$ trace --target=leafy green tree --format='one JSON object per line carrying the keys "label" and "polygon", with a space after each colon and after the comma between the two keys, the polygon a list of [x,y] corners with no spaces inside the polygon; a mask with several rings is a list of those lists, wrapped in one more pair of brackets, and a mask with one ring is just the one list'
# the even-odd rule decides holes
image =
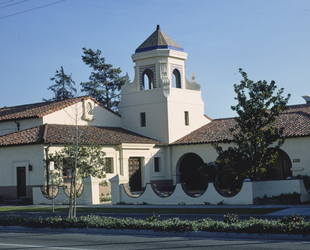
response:
{"label": "leafy green tree", "polygon": [[104,159],[105,154],[102,150],[102,148],[100,145],[93,143],[87,146],[83,146],[77,143],[64,146],[60,151],[54,153],[49,156],[49,160],[55,162],[55,170],[57,170],[58,176],[55,178],[57,179],[65,177],[69,184],[69,192],[70,196],[69,205],[69,217],[76,217],[76,198],[81,192],[82,183],[88,176],[96,177],[101,179],[105,178],[105,173],[106,169],[105,158]]}
{"label": "leafy green tree", "polygon": [[44,99],[42,100],[49,101],[56,101],[63,100],[75,97],[77,92],[76,88],[74,87],[75,83],[72,79],[71,73],[70,75],[65,74],[63,67],[62,65],[60,69],[61,70],[57,70],[56,69],[55,76],[50,78],[51,81],[55,81],[55,84],[52,85],[47,89],[53,91],[55,96],[54,98],[48,100]]}
{"label": "leafy green tree", "polygon": [[217,163],[223,167],[231,168],[231,171],[240,176],[248,177],[256,179],[258,177],[264,177],[267,168],[273,165],[275,160],[278,156],[278,150],[284,144],[283,129],[285,128],[276,125],[276,121],[280,113],[287,109],[287,103],[290,97],[289,93],[286,98],[282,96],[284,91],[283,87],[276,92],[276,84],[272,80],[269,85],[265,80],[256,82],[249,80],[247,75],[242,69],[238,69],[244,79],[238,85],[234,84],[234,90],[236,94],[237,105],[230,107],[239,114],[235,119],[236,123],[236,127],[229,129],[233,136],[235,146],[231,146],[225,150],[217,144],[212,144],[219,155]]}
{"label": "leafy green tree", "polygon": [[82,59],[86,65],[93,69],[89,78],[90,81],[81,83],[82,91],[93,97],[97,100],[102,103],[108,108],[118,113],[118,105],[120,101],[120,91],[122,86],[125,82],[125,76],[120,76],[121,70],[120,68],[113,68],[113,65],[105,63],[105,57],[101,57],[101,50],[94,51],[90,49],[83,48],[84,56],[83,54]]}

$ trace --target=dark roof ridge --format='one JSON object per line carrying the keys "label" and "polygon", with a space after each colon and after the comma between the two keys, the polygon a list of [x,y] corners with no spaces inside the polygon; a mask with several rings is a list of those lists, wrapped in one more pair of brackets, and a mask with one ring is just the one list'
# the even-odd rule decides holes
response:
{"label": "dark roof ridge", "polygon": [[45,106],[44,104],[48,105],[53,103],[62,102],[78,98],[83,98],[88,97],[93,98],[89,96],[79,96],[81,97],[76,97],[67,99],[51,101],[46,101],[31,103],[23,104],[12,106],[5,106],[2,108],[0,108],[0,111],[4,109],[4,110],[7,109],[17,108],[26,106],[39,105],[41,104]]}
{"label": "dark roof ridge", "polygon": [[212,118],[205,114],[204,115],[205,117],[211,121],[214,120]]}
{"label": "dark roof ridge", "polygon": [[303,108],[310,107],[310,105],[308,104],[293,104],[295,105],[290,105],[286,106],[289,108],[287,110],[298,108]]}
{"label": "dark roof ridge", "polygon": [[212,121],[225,120],[232,120],[233,118],[233,120],[237,117],[228,117],[226,118],[218,118],[212,119]]}

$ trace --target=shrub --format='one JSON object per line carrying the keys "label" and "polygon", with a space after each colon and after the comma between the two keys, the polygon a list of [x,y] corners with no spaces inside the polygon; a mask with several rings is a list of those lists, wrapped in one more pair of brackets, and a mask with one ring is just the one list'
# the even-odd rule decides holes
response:
{"label": "shrub", "polygon": [[103,193],[101,193],[100,198],[100,202],[106,202],[111,201],[111,194],[110,196],[108,192],[105,196]]}
{"label": "shrub", "polygon": [[233,214],[227,213],[229,214],[224,215],[224,220],[222,220],[226,223],[230,224],[239,222],[239,219],[237,214]]}
{"label": "shrub", "polygon": [[310,222],[304,220],[304,218],[296,214],[291,216],[276,220],[272,220],[251,218],[248,220],[240,220],[236,214],[228,214],[224,217],[224,221],[214,221],[209,218],[191,221],[189,220],[182,220],[178,218],[174,218],[163,220],[159,220],[160,216],[156,216],[154,215],[144,220],[129,218],[119,218],[107,217],[95,215],[83,216],[75,218],[60,217],[60,216],[45,218],[37,217],[33,218],[22,216],[0,216],[0,225],[5,226],[17,225],[21,226],[37,228],[49,227],[52,228],[94,228],[117,229],[151,230],[158,231],[173,231],[177,232],[194,231],[225,232],[271,234],[295,234],[310,235]]}
{"label": "shrub", "polygon": [[278,220],[281,222],[284,223],[301,223],[305,222],[305,217],[301,216],[297,214],[293,214],[293,215],[287,217],[287,216],[284,217]]}

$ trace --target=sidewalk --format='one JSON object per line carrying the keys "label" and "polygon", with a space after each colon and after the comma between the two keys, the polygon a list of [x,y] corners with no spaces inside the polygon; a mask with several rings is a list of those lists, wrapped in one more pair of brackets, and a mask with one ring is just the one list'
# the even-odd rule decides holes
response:
{"label": "sidewalk", "polygon": [[285,209],[272,213],[271,213],[267,215],[274,216],[288,216],[293,214],[297,214],[301,216],[305,216],[309,217],[310,215],[310,205],[297,205],[295,206],[291,206]]}
{"label": "sidewalk", "polygon": [[270,215],[271,216],[288,216],[294,214],[298,214],[302,216],[309,216],[310,218],[310,204],[287,205],[117,205],[105,204],[102,204],[98,205],[94,205],[89,207],[109,207],[136,208],[134,207],[139,208],[143,207],[148,208],[211,208],[215,209],[220,208],[230,208],[228,207],[235,208],[278,208],[282,209],[282,210],[268,214],[266,214],[266,216]]}

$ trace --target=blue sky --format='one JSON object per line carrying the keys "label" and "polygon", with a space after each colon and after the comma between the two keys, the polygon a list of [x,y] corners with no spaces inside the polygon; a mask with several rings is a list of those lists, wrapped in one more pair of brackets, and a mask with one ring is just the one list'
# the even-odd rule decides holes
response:
{"label": "blue sky", "polygon": [[82,48],[100,49],[107,62],[121,68],[124,75],[128,72],[130,79],[134,78],[134,64],[131,57],[135,50],[155,29],[158,23],[164,32],[182,46],[188,54],[186,65],[187,79],[194,71],[197,81],[201,86],[203,100],[205,104],[205,114],[213,118],[220,118],[236,116],[230,107],[235,104],[233,85],[242,79],[237,69],[242,68],[251,80],[275,80],[278,88],[285,88],[285,94],[291,93],[290,105],[305,103],[301,96],[310,94],[310,0],[304,0],[155,0],[64,0],[0,0],[0,107],[39,102],[44,98],[53,98],[53,93],[46,89],[54,83],[49,80],[62,65],[67,74],[71,74],[76,84],[88,80],[90,69],[82,61]]}

